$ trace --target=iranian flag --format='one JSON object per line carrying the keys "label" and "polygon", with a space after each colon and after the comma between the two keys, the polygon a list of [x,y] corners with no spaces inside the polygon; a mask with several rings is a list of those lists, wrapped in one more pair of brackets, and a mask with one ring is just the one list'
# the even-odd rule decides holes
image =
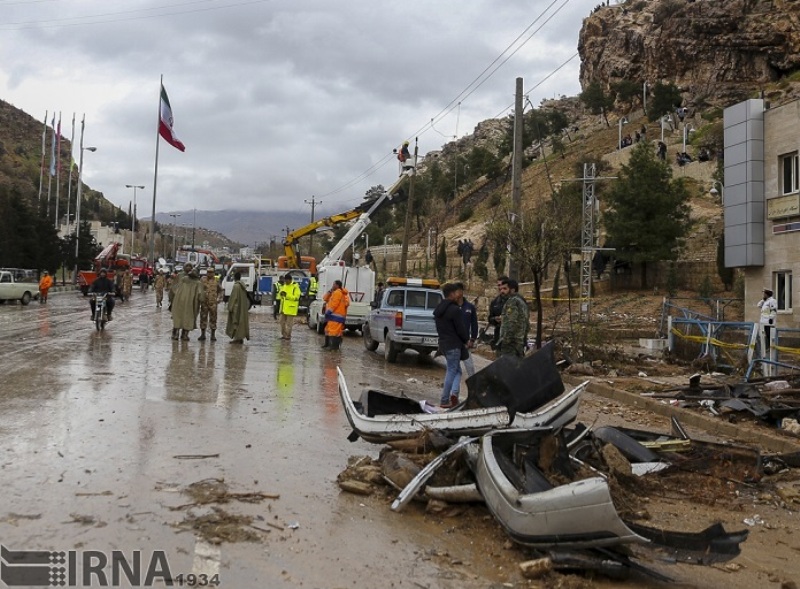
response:
{"label": "iranian flag", "polygon": [[160,114],[159,133],[169,144],[183,152],[185,151],[185,146],[176,136],[173,128],[174,124],[171,106],[166,92],[162,83],[161,87],[160,106]]}

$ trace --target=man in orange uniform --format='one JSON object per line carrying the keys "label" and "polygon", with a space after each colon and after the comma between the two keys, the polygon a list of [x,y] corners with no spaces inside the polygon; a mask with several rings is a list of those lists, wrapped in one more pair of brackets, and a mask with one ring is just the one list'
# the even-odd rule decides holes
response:
{"label": "man in orange uniform", "polygon": [[342,281],[336,280],[331,288],[323,297],[326,304],[325,321],[326,319],[325,334],[325,344],[321,347],[333,350],[339,350],[341,345],[347,311],[350,302],[349,293],[343,286]]}
{"label": "man in orange uniform", "polygon": [[53,280],[48,271],[44,271],[42,276],[39,282],[39,287],[40,303],[44,304],[47,302],[49,289],[53,286]]}

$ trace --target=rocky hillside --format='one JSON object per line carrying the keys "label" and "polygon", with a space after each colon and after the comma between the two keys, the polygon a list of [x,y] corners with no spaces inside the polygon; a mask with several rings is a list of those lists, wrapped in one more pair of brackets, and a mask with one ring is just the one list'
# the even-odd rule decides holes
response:
{"label": "rocky hillside", "polygon": [[583,22],[578,48],[582,63],[580,78],[583,88],[597,80],[608,90],[614,82],[624,79],[650,83],[670,82],[679,87],[685,96],[687,106],[701,108],[709,105],[724,106],[756,94],[766,86],[800,70],[800,2],[789,0],[629,0],[613,6],[602,6]]}

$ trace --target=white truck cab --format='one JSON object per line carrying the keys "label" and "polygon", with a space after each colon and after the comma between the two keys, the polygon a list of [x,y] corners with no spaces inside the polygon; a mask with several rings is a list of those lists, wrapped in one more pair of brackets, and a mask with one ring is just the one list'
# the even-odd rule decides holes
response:
{"label": "white truck cab", "polygon": [[318,289],[316,298],[310,303],[308,311],[308,324],[310,329],[316,329],[318,333],[323,333],[325,324],[324,315],[324,295],[332,288],[334,281],[340,280],[349,294],[350,302],[347,312],[345,323],[345,328],[351,331],[360,330],[365,321],[371,309],[370,304],[374,298],[375,280],[375,273],[367,266],[349,267],[342,259],[318,267]]}

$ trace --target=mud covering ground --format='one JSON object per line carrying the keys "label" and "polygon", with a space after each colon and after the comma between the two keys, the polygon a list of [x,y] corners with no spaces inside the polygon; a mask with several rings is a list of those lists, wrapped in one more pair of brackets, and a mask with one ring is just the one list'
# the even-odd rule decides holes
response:
{"label": "mud covering ground", "polygon": [[[336,366],[341,366],[353,391],[369,386],[437,400],[444,375],[443,364],[406,352],[395,366],[385,363],[380,352],[366,352],[359,337],[346,337],[341,353],[322,353],[318,336],[299,324],[290,343],[281,340],[268,308],[251,311],[253,339],[242,346],[206,341],[172,342],[168,312],[155,307],[152,293],[138,294],[115,310],[115,319],[102,334],[90,324],[87,300],[74,293],[56,293],[47,305],[0,305],[0,478],[5,486],[0,514],[0,542],[12,550],[166,551],[172,576],[184,573],[219,575],[222,588],[313,587],[481,588],[500,587],[657,587],[641,579],[624,582],[558,575],[536,583],[522,579],[517,565],[532,555],[512,544],[481,505],[452,518],[414,505],[399,515],[388,510],[392,495],[365,497],[340,492],[335,479],[351,455],[378,454],[379,446],[345,440],[349,430],[337,395]],[[671,566],[655,561],[648,564],[690,586],[714,588],[775,587],[799,577],[796,504],[760,487],[751,494],[722,486],[703,494],[705,501],[685,501],[668,493],[649,501],[650,525],[688,524],[701,528],[710,521],[721,521],[732,530],[744,526],[743,519],[758,517],[735,568]],[[659,418],[589,397],[580,412],[584,422],[625,422],[665,430],[668,425]],[[787,473],[781,485],[797,486],[795,473]]]}

